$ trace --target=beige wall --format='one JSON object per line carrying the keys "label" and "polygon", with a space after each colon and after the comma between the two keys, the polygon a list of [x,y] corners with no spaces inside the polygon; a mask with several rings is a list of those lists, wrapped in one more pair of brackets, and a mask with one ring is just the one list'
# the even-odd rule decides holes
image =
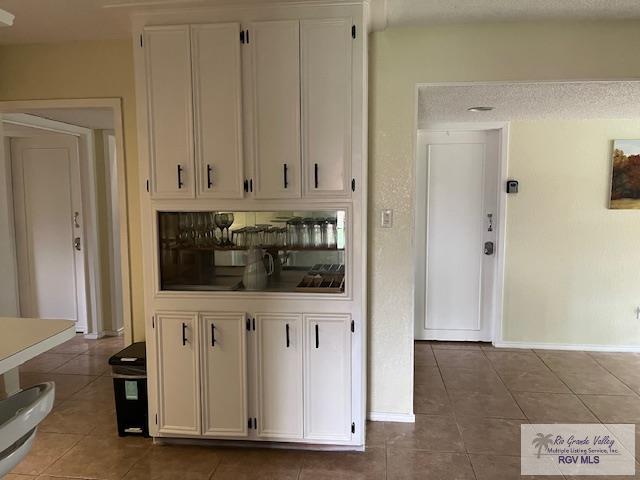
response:
{"label": "beige wall", "polygon": [[132,46],[130,40],[119,40],[38,45],[0,46],[0,100],[54,99],[104,97],[122,97],[123,106],[126,164],[132,285],[132,307],[134,322],[134,339],[144,339],[143,316],[142,268],[140,258],[141,249],[136,130],[136,120]]}
{"label": "beige wall", "polygon": [[[412,242],[413,208],[413,181],[414,93],[416,83],[467,81],[640,78],[640,22],[613,22],[593,23],[583,22],[570,24],[556,23],[447,26],[418,29],[392,29],[371,35],[370,56],[370,211],[370,297],[369,410],[377,412],[408,413],[412,411],[413,262]],[[381,208],[394,208],[394,229],[381,229],[376,225]],[[513,234],[518,231],[518,224],[528,224],[530,218],[541,219],[525,207],[519,218],[511,217]],[[601,190],[588,192],[592,201],[603,202]],[[632,340],[622,332],[615,336],[619,342]],[[513,324],[509,322],[507,335],[516,335]],[[565,294],[578,296],[584,292],[569,290]],[[518,330],[518,340],[531,331]],[[509,312],[517,312],[519,307],[508,304]],[[507,293],[514,293],[514,285],[507,285]],[[523,191],[530,187],[528,181],[523,181]],[[579,312],[563,312],[574,316]]]}
{"label": "beige wall", "polygon": [[508,199],[507,252],[503,333],[506,340],[567,344],[640,345],[640,323],[634,310],[640,305],[640,256],[637,251],[640,234],[640,212],[636,210],[609,210],[612,140],[640,138],[640,119],[634,120],[599,120],[522,122],[512,123],[509,162],[509,174],[520,181],[520,192]]}

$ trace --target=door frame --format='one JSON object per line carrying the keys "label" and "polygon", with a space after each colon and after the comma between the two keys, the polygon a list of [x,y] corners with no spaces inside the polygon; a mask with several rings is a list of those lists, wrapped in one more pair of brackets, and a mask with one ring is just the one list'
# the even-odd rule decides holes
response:
{"label": "door frame", "polygon": [[495,226],[497,234],[497,243],[495,251],[496,259],[494,271],[494,290],[491,297],[492,305],[491,309],[490,328],[492,345],[502,341],[503,300],[504,296],[504,281],[507,197],[505,185],[508,178],[508,172],[509,122],[466,122],[446,123],[431,123],[428,129],[420,129],[416,131],[414,168],[415,190],[414,247],[414,339],[419,325],[423,324],[426,311],[425,275],[426,221],[427,206],[426,201],[426,185],[420,181],[418,174],[420,161],[424,161],[427,153],[427,142],[426,137],[427,133],[444,132],[461,132],[494,130],[498,132],[499,146],[497,177],[497,214],[495,220]]}
{"label": "door frame", "polygon": [[[80,149],[81,163],[86,162],[87,170],[82,195],[85,220],[83,224],[83,232],[86,246],[85,265],[89,280],[87,323],[88,331],[84,336],[88,338],[101,338],[105,333],[103,329],[101,288],[101,268],[99,256],[99,240],[97,234],[97,218],[95,214],[97,202],[96,191],[96,162],[94,147],[93,130],[26,114],[29,110],[100,108],[110,109],[113,115],[116,144],[117,184],[120,236],[122,298],[124,335],[126,343],[131,343],[133,334],[131,299],[131,278],[129,252],[128,209],[126,183],[126,161],[124,147],[124,132],[121,98],[88,98],[86,99],[0,101],[0,116],[14,122],[29,121],[28,125],[61,133],[74,135],[80,138]],[[17,283],[17,269],[15,279]]]}
{"label": "door frame", "polygon": [[[117,193],[117,176],[119,166],[117,156],[117,140],[115,131],[112,129],[107,130],[102,130],[102,135],[105,184],[106,190],[107,224],[108,247],[110,252],[109,271],[110,285],[112,298],[111,301],[111,309],[112,317],[110,327],[108,329],[103,321],[103,329],[105,334],[113,336],[121,334],[124,330],[124,325],[118,325],[115,321],[118,315],[123,315],[122,308],[122,275],[115,275],[120,269],[120,260],[113,255],[116,251],[116,243],[119,248],[119,244],[115,235],[118,231],[120,225],[112,209],[114,201],[118,202]],[[116,149],[113,160],[110,156],[109,142],[112,136],[116,144]],[[112,178],[111,171],[111,167],[115,167],[116,178]],[[115,199],[112,193],[112,187],[115,181]]]}

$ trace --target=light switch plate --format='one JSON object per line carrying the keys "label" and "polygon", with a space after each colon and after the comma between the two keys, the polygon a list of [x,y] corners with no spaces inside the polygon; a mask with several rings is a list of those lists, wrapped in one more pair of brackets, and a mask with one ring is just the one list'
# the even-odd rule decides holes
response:
{"label": "light switch plate", "polygon": [[381,211],[380,226],[383,228],[391,228],[393,225],[393,210],[389,209],[385,209]]}

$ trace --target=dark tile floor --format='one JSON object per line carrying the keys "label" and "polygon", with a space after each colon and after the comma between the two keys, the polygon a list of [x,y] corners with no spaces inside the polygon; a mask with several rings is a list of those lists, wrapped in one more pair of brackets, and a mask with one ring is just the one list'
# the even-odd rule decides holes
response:
{"label": "dark tile floor", "polygon": [[[107,357],[122,348],[122,340],[116,337],[93,341],[78,337],[34,360],[20,368],[23,386],[47,380],[56,381],[58,398],[53,412],[41,426],[32,452],[6,480],[59,479],[144,480],[148,479],[319,480],[401,480],[418,479],[441,480],[507,480],[525,478],[520,476],[519,441],[521,423],[598,422],[640,423],[640,354],[505,350],[477,343],[415,342],[415,424],[369,422],[366,453],[342,453],[180,446],[154,446],[149,439],[117,437],[112,389]],[[633,477],[593,477],[629,479]],[[640,435],[635,446],[640,447]]]}

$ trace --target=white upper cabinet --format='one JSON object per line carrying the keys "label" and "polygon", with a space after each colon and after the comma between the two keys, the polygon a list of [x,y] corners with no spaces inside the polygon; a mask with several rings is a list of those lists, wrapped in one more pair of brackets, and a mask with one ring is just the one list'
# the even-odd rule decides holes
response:
{"label": "white upper cabinet", "polygon": [[303,435],[303,355],[302,315],[293,314],[258,314],[255,318],[257,326],[257,375],[258,385],[257,392],[258,412],[257,421],[258,437],[270,439],[301,439]]}
{"label": "white upper cabinet", "polygon": [[254,183],[253,187],[256,198],[273,199],[278,198],[299,197],[301,193],[300,116],[299,21],[279,21],[255,22],[251,23],[248,31],[251,66],[250,79],[251,91],[249,95],[251,105],[253,129],[252,134],[252,148],[254,159]]}
{"label": "white upper cabinet", "polygon": [[202,313],[200,318],[202,345],[202,363],[201,367],[203,380],[203,435],[217,436],[246,437],[248,432],[247,391],[247,378],[245,313]]}
{"label": "white upper cabinet", "polygon": [[157,314],[155,318],[157,379],[158,383],[158,428],[161,433],[176,434],[200,434],[200,405],[198,352],[199,346],[199,333],[197,315],[191,313],[166,312]]}
{"label": "white upper cabinet", "polygon": [[194,134],[195,148],[197,191],[199,197],[218,198],[243,198],[242,120],[241,115],[241,80],[240,27],[238,23],[192,25],[191,30],[191,51],[193,71]]}
{"label": "white upper cabinet", "polygon": [[155,198],[193,198],[195,193],[192,121],[192,89],[190,47],[190,34],[188,26],[171,26],[167,27],[147,27],[144,32],[144,41],[147,96],[151,194]]}
{"label": "white upper cabinet", "polygon": [[305,196],[346,196],[350,194],[351,156],[352,143],[351,135],[352,45],[352,22],[350,18],[320,19],[306,20],[300,21],[300,38],[302,117],[303,192]]}
{"label": "white upper cabinet", "polygon": [[304,315],[305,346],[304,365],[304,403],[305,417],[304,436],[305,440],[328,441],[348,441],[351,437],[351,324],[349,315],[316,314],[318,315]]}

